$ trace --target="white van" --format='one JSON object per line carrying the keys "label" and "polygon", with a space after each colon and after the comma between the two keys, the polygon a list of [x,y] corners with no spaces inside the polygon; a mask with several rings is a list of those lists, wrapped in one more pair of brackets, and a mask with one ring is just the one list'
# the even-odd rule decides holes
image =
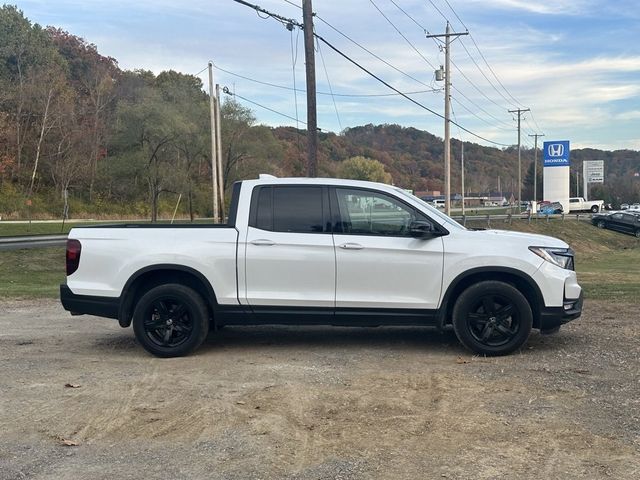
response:
{"label": "white van", "polygon": [[437,208],[445,208],[445,201],[443,198],[442,200],[438,199],[437,200],[433,200],[432,204]]}

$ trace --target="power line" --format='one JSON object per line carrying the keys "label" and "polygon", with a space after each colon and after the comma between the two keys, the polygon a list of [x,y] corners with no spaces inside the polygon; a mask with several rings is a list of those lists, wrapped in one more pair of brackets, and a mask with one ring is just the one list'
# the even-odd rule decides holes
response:
{"label": "power line", "polygon": [[412,21],[420,28],[426,33],[427,29],[418,22],[408,13],[400,6],[393,0],[389,1],[394,5]]}
{"label": "power line", "polygon": [[[483,108],[468,97],[457,88],[458,87],[453,86],[453,89],[461,96],[478,109],[502,125],[510,130],[513,129],[511,125],[504,121],[499,119]],[[473,114],[479,118],[481,118],[477,114]],[[460,104],[459,100],[458,101]]]}
{"label": "power line", "polygon": [[429,85],[393,65],[359,43],[332,25],[321,17],[316,14],[316,18],[325,24],[339,34],[375,58],[396,71],[418,83],[424,86],[432,88],[431,85]]}
{"label": "power line", "polygon": [[485,98],[492,103],[502,110],[504,107],[486,95],[475,83],[471,81],[463,71],[459,68],[455,62],[451,61],[452,65],[453,64],[456,69],[469,84]]}
{"label": "power line", "polygon": [[436,68],[415,46],[396,26],[380,9],[373,0],[369,0],[370,2],[376,9],[387,21],[396,31],[411,47],[434,71]]}
{"label": "power line", "polygon": [[[290,91],[295,90],[291,87],[267,82],[259,80],[239,74],[223,68],[214,63],[214,67],[218,70],[233,76],[258,84],[271,87]],[[374,94],[354,94],[334,93],[318,91],[317,94],[321,95],[341,97],[367,98],[399,96],[400,95],[396,93]],[[430,89],[405,92],[408,94],[419,94],[439,92],[442,90],[438,88],[428,88]],[[297,93],[304,93],[307,91],[302,89],[297,89]]]}
{"label": "power line", "polygon": [[341,122],[340,117],[334,95],[333,96],[332,88],[330,80],[322,52],[319,41],[317,42],[318,50],[324,70],[327,81],[331,94],[336,115],[340,131],[342,131],[342,126]]}
{"label": "power line", "polygon": [[[307,125],[307,123],[302,120],[299,120],[291,116],[281,112],[249,99],[235,92],[231,92],[228,87],[225,86],[222,92],[230,96],[239,98],[247,102],[262,108],[276,114],[294,121]],[[319,127],[318,130],[322,130]]]}
{"label": "power line", "polygon": [[432,0],[428,0],[429,2],[435,9],[445,20],[445,21],[449,22],[449,20],[443,13],[435,4]]}
{"label": "power line", "polygon": [[[368,70],[357,62],[346,55],[322,37],[316,34],[316,37],[341,56],[378,81],[416,105],[425,110],[440,118],[445,119],[445,116],[425,106],[407,95],[391,85],[373,73]],[[509,145],[493,141],[477,134],[457,123],[450,120],[449,121],[468,133],[482,140],[492,144],[508,147]]]}

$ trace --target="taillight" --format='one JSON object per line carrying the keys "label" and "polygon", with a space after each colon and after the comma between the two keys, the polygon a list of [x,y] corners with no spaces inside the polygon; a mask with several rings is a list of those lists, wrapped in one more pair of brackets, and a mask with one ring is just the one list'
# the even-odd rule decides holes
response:
{"label": "taillight", "polygon": [[73,274],[78,268],[80,259],[81,251],[81,244],[79,240],[71,239],[67,239],[66,258],[66,272],[67,276]]}

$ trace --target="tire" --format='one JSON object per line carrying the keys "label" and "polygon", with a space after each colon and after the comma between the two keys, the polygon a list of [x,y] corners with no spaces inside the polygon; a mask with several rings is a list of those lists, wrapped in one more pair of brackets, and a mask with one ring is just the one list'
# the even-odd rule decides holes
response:
{"label": "tire", "polygon": [[590,210],[592,213],[596,213],[599,212],[599,207],[597,205],[593,205]]}
{"label": "tire", "polygon": [[598,221],[597,223],[597,227],[601,229],[603,229],[607,226],[606,225],[604,221]]}
{"label": "tire", "polygon": [[635,234],[636,237],[639,238],[640,238],[640,229],[636,229]]}
{"label": "tire", "polygon": [[156,356],[165,358],[183,356],[188,354],[200,346],[206,338],[209,328],[209,312],[206,304],[202,297],[194,290],[181,284],[164,284],[151,289],[140,298],[136,305],[133,316],[133,327],[136,339],[148,352]]}
{"label": "tire", "polygon": [[506,355],[518,349],[526,342],[532,328],[533,317],[531,307],[523,294],[512,285],[499,281],[483,281],[469,287],[458,297],[453,310],[453,324],[454,330],[460,342],[467,348],[480,355],[493,356]]}

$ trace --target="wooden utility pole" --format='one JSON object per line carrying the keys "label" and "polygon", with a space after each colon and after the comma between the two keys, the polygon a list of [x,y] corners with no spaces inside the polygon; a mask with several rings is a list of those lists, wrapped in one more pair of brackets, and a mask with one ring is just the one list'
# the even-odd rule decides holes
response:
{"label": "wooden utility pole", "polygon": [[217,174],[219,194],[220,204],[220,212],[221,220],[224,221],[225,214],[224,211],[224,184],[222,164],[222,153],[221,130],[221,104],[219,84],[216,84],[216,141],[217,149],[216,153],[217,161],[216,163],[217,167]]}
{"label": "wooden utility pole", "polygon": [[307,106],[307,125],[308,153],[307,176],[312,177],[317,177],[317,145],[318,141],[317,128],[316,91],[315,64],[314,35],[312,4],[311,0],[303,0],[302,4],[303,10],[303,21],[305,52],[306,74]]}
{"label": "wooden utility pole", "polygon": [[518,211],[520,212],[522,208],[521,202],[522,186],[522,180],[521,157],[521,117],[522,113],[530,111],[530,109],[519,109],[515,110],[509,110],[509,113],[518,113]]}
{"label": "wooden utility pole", "polygon": [[217,147],[216,143],[217,138],[216,131],[216,116],[215,97],[213,75],[213,62],[208,62],[209,84],[210,107],[211,129],[211,163],[212,177],[213,199],[213,219],[214,223],[217,223],[219,219],[218,206],[218,193],[217,170],[216,162],[217,152]]}
{"label": "wooden utility pole", "polygon": [[465,191],[464,170],[464,142],[461,141],[461,179],[462,201],[462,215],[465,215]]}
{"label": "wooden utility pole", "polygon": [[534,187],[533,185],[534,195],[533,200],[536,207],[534,208],[537,208],[537,149],[538,151],[537,146],[538,137],[541,137],[545,135],[543,134],[529,134],[530,137],[534,137],[535,139],[534,154]]}
{"label": "wooden utility pole", "polygon": [[445,34],[437,34],[435,35],[427,34],[426,38],[437,38],[444,37],[445,65],[444,77],[445,85],[445,98],[444,149],[445,177],[445,214],[450,215],[450,197],[451,193],[450,176],[450,95],[451,82],[450,55],[451,37],[458,37],[464,35],[468,35],[468,32],[456,33],[451,33],[449,21],[447,22]]}

